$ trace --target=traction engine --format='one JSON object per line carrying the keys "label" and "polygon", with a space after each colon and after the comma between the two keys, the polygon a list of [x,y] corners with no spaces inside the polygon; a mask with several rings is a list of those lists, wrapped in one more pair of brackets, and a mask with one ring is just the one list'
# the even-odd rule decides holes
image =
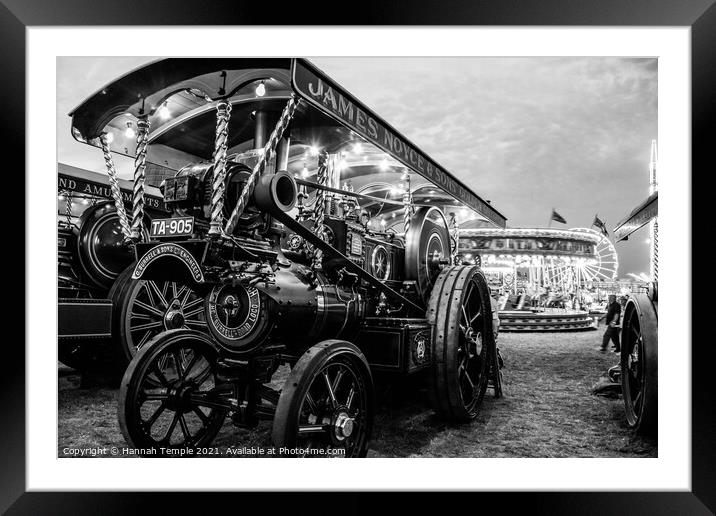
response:
{"label": "traction engine", "polygon": [[[500,395],[497,353],[493,333],[489,288],[478,266],[452,265],[451,230],[440,207],[415,204],[405,197],[403,233],[372,229],[359,203],[368,196],[332,186],[328,179],[340,172],[335,166],[338,147],[318,151],[316,183],[297,178],[286,170],[291,146],[302,139],[312,122],[305,101],[291,93],[272,131],[256,120],[254,141],[264,144],[260,149],[227,154],[231,103],[221,98],[212,101],[217,113],[213,160],[186,165],[160,186],[171,219],[153,219],[146,239],[134,227],[141,223],[141,202],[133,202],[132,222],[122,231],[137,251],[133,279],[183,282],[204,299],[205,332],[179,327],[161,333],[140,348],[124,374],[119,395],[119,423],[126,441],[137,449],[201,448],[211,443],[227,418],[240,427],[253,427],[261,420],[273,420],[272,441],[282,456],[324,454],[339,448],[344,456],[366,456],[375,412],[373,373],[405,374],[424,372],[436,413],[454,422],[474,419],[490,382]],[[135,198],[141,199],[145,146],[141,130],[148,130],[138,122]],[[111,178],[113,167],[105,134],[99,136]],[[296,114],[304,116],[302,130],[291,131]]]}

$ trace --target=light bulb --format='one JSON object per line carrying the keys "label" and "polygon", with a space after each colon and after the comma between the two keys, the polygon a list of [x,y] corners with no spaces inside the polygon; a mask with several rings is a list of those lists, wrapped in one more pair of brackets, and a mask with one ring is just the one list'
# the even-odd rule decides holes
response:
{"label": "light bulb", "polygon": [[389,167],[389,165],[387,159],[383,159],[380,164],[379,167],[381,171],[386,171]]}
{"label": "light bulb", "polygon": [[124,133],[126,138],[134,138],[136,135],[136,133],[132,127],[131,122],[127,122],[127,128]]}
{"label": "light bulb", "polygon": [[304,164],[301,175],[302,175],[303,178],[307,178],[309,175],[309,171],[306,165]]}
{"label": "light bulb", "polygon": [[309,150],[310,150],[310,154],[313,156],[317,156],[319,152],[319,148],[316,146],[311,146]]}
{"label": "light bulb", "polygon": [[171,113],[167,105],[167,102],[164,102],[158,111],[158,115],[161,119],[165,120],[170,118],[171,114]]}
{"label": "light bulb", "polygon": [[113,133],[109,132],[111,133],[105,133],[105,137],[107,144],[111,144],[113,142],[114,138],[114,137]]}
{"label": "light bulb", "polygon": [[358,154],[362,152],[362,147],[361,143],[356,143],[353,147],[352,152]]}
{"label": "light bulb", "polygon": [[257,96],[261,97],[265,95],[266,91],[265,85],[262,81],[256,88],[255,92]]}

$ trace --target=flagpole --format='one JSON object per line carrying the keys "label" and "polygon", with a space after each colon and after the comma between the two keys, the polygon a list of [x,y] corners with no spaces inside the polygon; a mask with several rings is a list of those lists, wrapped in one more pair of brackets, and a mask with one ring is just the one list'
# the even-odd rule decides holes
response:
{"label": "flagpole", "polygon": [[552,211],[550,214],[548,225],[548,228],[551,228],[552,216],[554,212],[555,208],[553,206]]}

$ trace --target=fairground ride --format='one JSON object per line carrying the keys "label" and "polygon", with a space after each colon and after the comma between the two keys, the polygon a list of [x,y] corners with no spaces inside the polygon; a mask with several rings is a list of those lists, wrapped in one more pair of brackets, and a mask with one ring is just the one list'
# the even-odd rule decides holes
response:
{"label": "fairground ride", "polygon": [[501,229],[484,227],[473,229],[464,229],[460,231],[459,257],[463,262],[479,264],[488,277],[491,287],[508,294],[526,294],[533,298],[541,298],[545,303],[549,297],[577,297],[581,303],[585,291],[591,291],[600,284],[615,281],[618,268],[618,256],[612,242],[600,232],[585,228],[566,230],[539,228],[513,228]]}

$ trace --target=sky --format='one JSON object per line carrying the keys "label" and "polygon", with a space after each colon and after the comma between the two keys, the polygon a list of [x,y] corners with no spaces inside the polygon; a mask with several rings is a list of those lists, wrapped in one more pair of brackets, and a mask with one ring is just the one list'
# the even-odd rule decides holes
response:
{"label": "sky", "polygon": [[[552,223],[553,228],[589,227],[597,213],[610,230],[648,195],[650,147],[652,139],[657,139],[657,58],[557,58],[312,58],[315,64],[483,198],[489,200],[507,218],[509,227],[547,227],[552,208],[565,218],[568,224]],[[75,142],[70,133],[69,111],[110,81],[155,58],[143,57],[112,58],[58,57],[57,70],[57,114],[58,162],[104,172],[100,151]],[[619,277],[649,271],[647,229],[643,227],[626,242],[616,243],[620,263]],[[130,160],[116,158],[120,173],[129,178],[132,169]]]}

